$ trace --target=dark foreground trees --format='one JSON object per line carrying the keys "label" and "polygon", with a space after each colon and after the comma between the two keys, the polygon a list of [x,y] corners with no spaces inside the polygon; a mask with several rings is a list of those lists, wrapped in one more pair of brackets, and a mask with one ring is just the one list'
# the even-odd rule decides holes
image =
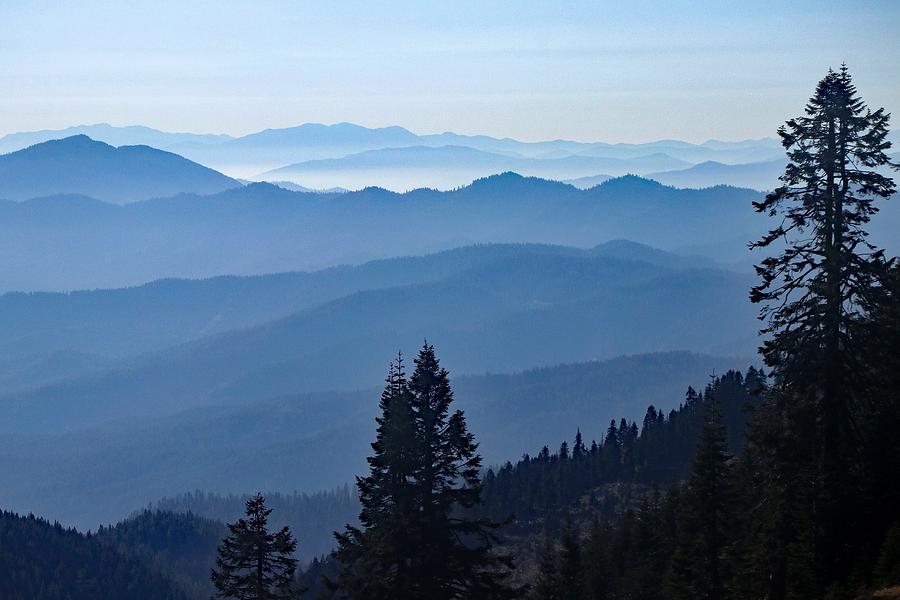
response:
{"label": "dark foreground trees", "polygon": [[[737,457],[729,458],[736,431],[724,432],[715,405],[721,386],[708,390],[698,407],[707,415],[688,480],[614,519],[607,528],[594,526],[584,542],[583,555],[597,557],[586,562],[581,580],[566,588],[586,590],[582,598],[851,599],[870,597],[875,588],[900,585],[900,355],[900,266],[867,241],[866,223],[896,188],[886,173],[892,166],[886,157],[888,116],[883,110],[869,111],[858,97],[847,69],[829,73],[818,85],[804,116],[790,121],[780,132],[790,160],[780,186],[755,207],[777,221],[771,232],[753,246],[776,251],[757,268],[762,282],[751,291],[751,300],[762,304],[761,318],[765,321],[763,355],[771,370],[768,382],[760,380],[762,403],[750,406],[746,442]],[[659,415],[649,410],[637,448],[638,455],[651,455],[643,445],[679,422],[673,418],[654,427]],[[612,425],[603,446],[623,449],[622,428]],[[621,477],[623,463],[612,459],[600,472]],[[541,565],[555,565],[552,550]],[[503,483],[513,489],[522,482]]]}
{"label": "dark foreground trees", "polygon": [[263,496],[258,494],[246,501],[246,517],[228,525],[230,532],[219,547],[216,568],[212,570],[211,577],[219,598],[232,598],[242,600],[285,600],[298,597],[301,592],[295,588],[293,580],[297,562],[293,557],[296,547],[296,542],[287,526],[275,533],[269,532],[267,524],[271,509],[266,509]]}
{"label": "dark foreground trees", "polygon": [[462,411],[451,411],[453,396],[447,371],[441,367],[431,345],[425,344],[418,354],[412,376],[407,380],[401,357],[391,366],[380,404],[382,415],[377,420],[377,433],[369,463],[370,475],[358,479],[361,505],[360,528],[349,527],[337,536],[338,548],[333,555],[343,566],[333,586],[351,598],[380,599],[426,598],[438,600],[456,598],[516,598],[518,590],[506,583],[513,567],[510,557],[495,551],[498,523],[472,516],[468,511],[479,502],[481,460]]}

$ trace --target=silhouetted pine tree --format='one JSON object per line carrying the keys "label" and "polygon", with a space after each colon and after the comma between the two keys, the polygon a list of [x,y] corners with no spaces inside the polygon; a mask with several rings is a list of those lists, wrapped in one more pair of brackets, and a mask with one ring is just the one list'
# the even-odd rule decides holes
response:
{"label": "silhouetted pine tree", "polygon": [[445,599],[456,598],[504,598],[520,596],[520,590],[506,584],[513,567],[511,556],[494,551],[499,524],[484,517],[476,518],[466,512],[480,502],[481,486],[480,475],[481,461],[473,435],[467,429],[464,412],[450,410],[453,398],[448,372],[440,366],[432,345],[425,343],[415,360],[416,367],[410,379],[409,387],[415,424],[418,454],[420,460],[415,478],[420,505],[420,514],[423,538],[417,549],[415,561],[416,588],[419,598]]}
{"label": "silhouetted pine tree", "polygon": [[348,527],[344,533],[337,534],[338,548],[333,555],[343,567],[332,587],[352,598],[379,599],[427,598],[436,600],[462,598],[503,598],[519,596],[520,590],[506,584],[513,567],[511,558],[494,550],[500,523],[472,516],[470,510],[480,501],[480,459],[474,437],[468,432],[462,411],[450,412],[453,396],[447,371],[441,368],[432,346],[425,344],[416,359],[414,373],[407,382],[400,359],[391,368],[381,400],[381,409],[373,455],[369,458],[370,474],[357,480],[362,508],[360,516],[361,528]]}
{"label": "silhouetted pine tree", "polygon": [[297,544],[287,526],[274,533],[268,532],[267,523],[271,510],[265,508],[265,499],[258,494],[246,501],[246,517],[228,525],[230,533],[219,546],[216,568],[211,571],[211,579],[217,591],[217,598],[233,598],[243,600],[284,600],[298,597],[302,592],[292,585],[297,562],[293,557]]}
{"label": "silhouetted pine tree", "polygon": [[[876,169],[891,165],[886,154],[889,115],[882,108],[871,112],[858,96],[845,66],[838,72],[830,71],[819,83],[806,108],[806,115],[789,121],[778,131],[789,158],[781,186],[754,205],[758,211],[779,219],[778,225],[751,247],[762,248],[787,240],[787,247],[777,255],[763,260],[757,271],[763,281],[750,292],[752,301],[764,304],[759,317],[766,322],[763,353],[776,383],[767,408],[760,413],[770,420],[762,433],[769,447],[756,446],[783,464],[767,463],[772,467],[763,498],[780,506],[781,520],[800,510],[811,517],[816,579],[825,585],[847,578],[861,534],[854,517],[861,514],[852,490],[858,489],[863,440],[854,426],[875,390],[865,356],[867,325],[887,270],[883,253],[868,242],[865,226],[877,209],[874,202],[892,195],[895,183]],[[769,538],[770,556],[788,556],[803,536],[791,524],[773,526],[773,538]],[[785,597],[791,584],[783,571],[760,574],[779,588],[770,590],[771,598]],[[781,476],[812,475],[811,492],[790,489],[792,484]],[[804,508],[793,504],[804,499],[810,503]],[[774,494],[787,494],[777,501]]]}
{"label": "silhouetted pine tree", "polygon": [[356,478],[362,507],[360,515],[361,528],[347,526],[344,533],[336,534],[338,545],[333,557],[343,566],[332,587],[339,587],[348,597],[387,600],[418,597],[413,587],[415,575],[411,572],[421,541],[420,507],[414,480],[419,467],[419,450],[410,393],[401,356],[392,362],[380,400],[381,416],[377,418],[376,440],[371,444],[374,454],[367,459],[370,470],[369,476]]}

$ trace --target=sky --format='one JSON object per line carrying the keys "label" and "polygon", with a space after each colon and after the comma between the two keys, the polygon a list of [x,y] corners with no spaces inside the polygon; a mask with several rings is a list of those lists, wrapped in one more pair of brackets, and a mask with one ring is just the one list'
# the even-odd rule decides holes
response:
{"label": "sky", "polygon": [[238,134],[308,122],[352,122],[368,126],[402,125],[420,134],[448,131],[532,140],[564,138],[587,141],[638,142],[672,138],[700,142],[710,138],[733,140],[771,136],[783,120],[798,114],[825,70],[846,61],[866,102],[900,114],[900,1],[809,2],[721,1],[620,2],[476,1],[359,2],[97,1],[0,0],[0,134],[91,123],[140,124],[165,130]]}

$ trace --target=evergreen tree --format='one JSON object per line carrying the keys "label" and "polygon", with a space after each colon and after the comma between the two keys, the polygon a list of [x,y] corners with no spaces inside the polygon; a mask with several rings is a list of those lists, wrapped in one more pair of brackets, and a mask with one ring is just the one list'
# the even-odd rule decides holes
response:
{"label": "evergreen tree", "polygon": [[513,567],[511,557],[494,551],[499,523],[466,514],[480,502],[481,486],[480,475],[481,461],[473,435],[468,431],[463,411],[450,411],[453,398],[448,372],[440,366],[433,347],[426,342],[415,360],[415,368],[409,384],[420,462],[415,477],[419,500],[423,542],[419,545],[415,560],[418,597],[439,600],[446,598],[497,598],[514,597],[520,592],[506,583]]}
{"label": "evergreen tree", "polygon": [[[790,160],[781,179],[782,185],[754,206],[758,211],[779,219],[777,226],[750,247],[765,248],[786,240],[788,245],[780,254],[765,259],[757,269],[762,281],[751,292],[752,301],[764,304],[759,317],[766,322],[762,351],[776,383],[770,402],[770,442],[792,447],[800,452],[785,459],[811,464],[815,491],[806,510],[812,517],[816,577],[825,584],[847,577],[858,536],[851,515],[858,512],[851,490],[856,489],[861,440],[853,425],[874,390],[864,356],[870,308],[875,304],[887,269],[883,253],[867,241],[865,226],[878,209],[874,201],[889,197],[895,189],[893,181],[876,170],[880,167],[892,166],[885,152],[891,145],[886,140],[889,116],[882,108],[871,112],[858,96],[846,67],[837,72],[830,71],[819,83],[806,108],[806,115],[788,121],[778,132]],[[785,491],[786,482],[769,479],[768,492]],[[800,538],[789,536],[779,541],[779,554],[787,554],[786,545]],[[774,597],[784,597],[786,589],[773,590]],[[767,573],[769,582],[782,579],[774,573]]]}
{"label": "evergreen tree", "polygon": [[601,449],[603,469],[602,470],[605,477],[610,480],[615,479],[619,474],[622,455],[619,432],[616,426],[615,420],[611,420]]}
{"label": "evergreen tree", "polygon": [[681,511],[681,525],[670,573],[670,585],[674,598],[720,600],[725,597],[727,575],[725,568],[732,521],[731,509],[733,500],[732,486],[726,433],[718,405],[713,401],[709,407],[697,448],[687,488],[682,498]]}
{"label": "evergreen tree", "polygon": [[481,461],[473,435],[467,429],[463,412],[450,410],[453,396],[447,371],[441,368],[432,346],[425,344],[415,361],[416,369],[407,382],[400,359],[392,366],[381,399],[376,440],[372,445],[374,454],[369,458],[370,475],[357,480],[362,508],[360,515],[361,528],[347,527],[344,533],[337,535],[338,547],[333,556],[343,565],[333,586],[352,598],[381,599],[427,598],[436,600],[460,598],[513,598],[521,591],[505,583],[513,567],[511,558],[494,550],[500,524],[483,517],[473,517],[471,511],[480,501],[481,486],[480,475]]}
{"label": "evergreen tree", "polygon": [[343,567],[334,586],[339,587],[350,597],[377,600],[415,598],[412,570],[422,531],[418,517],[420,510],[414,481],[419,465],[418,447],[410,393],[401,354],[391,364],[379,405],[383,415],[377,418],[376,440],[371,445],[374,454],[367,459],[370,471],[369,476],[356,478],[362,510],[359,517],[362,528],[347,526],[344,533],[336,534],[338,546],[334,556]]}
{"label": "evergreen tree", "polygon": [[241,600],[278,600],[295,598],[301,593],[292,586],[297,562],[293,557],[297,544],[287,526],[274,533],[269,532],[267,524],[271,509],[266,509],[263,496],[259,494],[246,501],[246,517],[228,525],[231,534],[221,542],[215,567],[210,576],[220,598],[233,598]]}
{"label": "evergreen tree", "polygon": [[586,452],[580,428],[578,428],[573,446],[572,455],[573,459],[577,460],[581,460],[584,456]]}

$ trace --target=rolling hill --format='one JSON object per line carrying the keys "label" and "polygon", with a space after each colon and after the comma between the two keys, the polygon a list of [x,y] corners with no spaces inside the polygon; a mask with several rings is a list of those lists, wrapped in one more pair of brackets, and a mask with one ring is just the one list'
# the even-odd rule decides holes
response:
{"label": "rolling hill", "polygon": [[171,153],[146,146],[122,146],[117,148],[82,135],[40,143],[21,150],[0,156],[0,198],[17,201],[57,194],[77,194],[115,203],[124,203],[182,193],[212,194],[240,186],[240,183],[218,172]]}
{"label": "rolling hill", "polygon": [[4,511],[0,515],[0,568],[4,575],[0,583],[0,597],[5,599],[38,598],[42,600],[117,600],[123,598],[138,600],[188,600],[189,596],[180,589],[178,585],[165,577],[150,564],[136,557],[123,555],[114,545],[104,543],[96,538],[31,515],[23,516]]}

